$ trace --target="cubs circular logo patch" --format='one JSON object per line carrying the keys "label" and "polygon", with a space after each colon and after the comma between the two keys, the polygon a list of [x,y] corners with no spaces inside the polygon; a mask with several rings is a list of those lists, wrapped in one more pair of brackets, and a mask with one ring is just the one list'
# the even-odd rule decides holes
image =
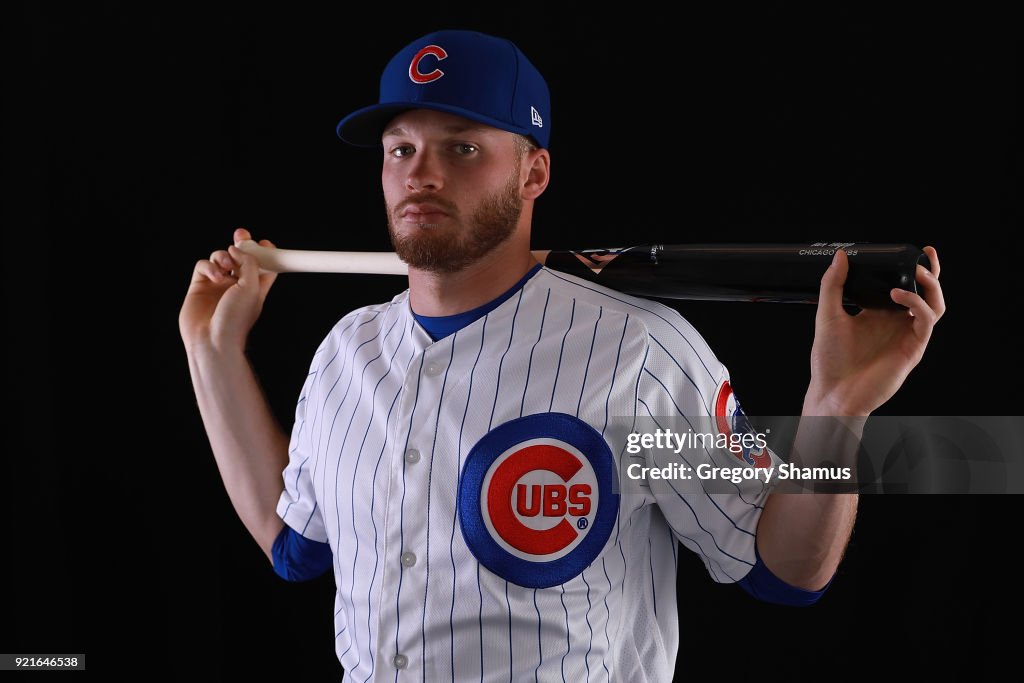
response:
{"label": "cubs circular logo patch", "polygon": [[[732,435],[755,434],[754,429],[736,397],[729,381],[725,380],[717,389],[714,401],[716,427],[720,433],[732,440]],[[735,453],[736,457],[757,468],[771,467],[771,456],[767,449],[743,446],[742,452]]]}
{"label": "cubs circular logo patch", "polygon": [[544,413],[511,420],[488,432],[468,453],[459,484],[459,512],[462,534],[475,557],[492,572],[523,587],[542,588],[559,585],[581,573],[598,555],[611,534],[618,511],[619,497],[615,483],[615,463],[607,443],[593,427],[573,416],[560,413]]}

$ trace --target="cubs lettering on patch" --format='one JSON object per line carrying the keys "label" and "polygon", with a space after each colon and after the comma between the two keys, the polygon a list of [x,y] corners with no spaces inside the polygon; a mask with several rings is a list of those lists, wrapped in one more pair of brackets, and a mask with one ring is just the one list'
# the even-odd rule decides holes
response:
{"label": "cubs lettering on patch", "polygon": [[594,561],[609,538],[617,515],[619,500],[612,454],[604,438],[591,426],[573,416],[560,413],[544,413],[511,420],[488,432],[471,450],[464,465],[459,486],[459,514],[462,533],[473,555],[490,571],[514,583],[533,589],[560,585],[579,574]]}
{"label": "cubs lettering on patch", "polygon": [[448,54],[444,49],[436,45],[430,45],[423,48],[415,55],[410,63],[409,70],[409,76],[412,81],[419,84],[425,84],[439,79],[444,75],[444,71],[435,67],[431,72],[423,73],[420,69],[420,64],[423,59],[429,55],[435,57],[438,62],[447,58]]}
{"label": "cubs lettering on patch", "polygon": [[[733,434],[752,434],[756,433],[736,397],[729,381],[725,380],[719,386],[715,393],[714,404],[715,424],[720,434],[724,434],[731,440]],[[755,467],[771,467],[771,457],[767,448],[748,447],[744,446],[742,452],[734,453],[736,457]]]}

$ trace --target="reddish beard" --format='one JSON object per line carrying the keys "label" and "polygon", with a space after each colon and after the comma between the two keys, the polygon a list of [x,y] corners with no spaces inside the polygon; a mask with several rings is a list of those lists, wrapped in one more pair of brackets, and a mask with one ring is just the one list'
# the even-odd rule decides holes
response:
{"label": "reddish beard", "polygon": [[[398,256],[411,267],[435,273],[451,273],[458,272],[481,259],[513,234],[522,211],[522,200],[519,195],[519,163],[505,186],[486,198],[465,225],[451,204],[433,199],[429,196],[417,197],[415,201],[437,203],[449,212],[451,219],[457,223],[456,227],[419,228],[406,235],[398,234],[393,225],[398,218],[385,201],[391,242]],[[396,211],[403,209],[400,204]]]}

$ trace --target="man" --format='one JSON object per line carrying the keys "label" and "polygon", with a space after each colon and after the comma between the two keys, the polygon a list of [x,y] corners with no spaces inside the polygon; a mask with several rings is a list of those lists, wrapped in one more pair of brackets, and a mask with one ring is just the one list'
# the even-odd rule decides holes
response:
{"label": "man", "polygon": [[[383,71],[380,101],[341,120],[337,133],[349,143],[383,145],[382,181],[391,241],[409,268],[409,289],[388,302],[344,315],[318,348],[298,401],[290,439],[275,423],[244,355],[245,340],[275,279],[234,246],[198,262],[179,318],[199,405],[228,494],[247,528],[283,577],[299,581],[333,568],[336,582],[336,651],[353,680],[670,680],[679,643],[674,577],[677,542],[700,554],[715,581],[736,582],[761,599],[792,604],[814,603],[831,581],[852,529],[857,499],[852,495],[781,495],[755,479],[736,485],[736,494],[683,494],[668,483],[650,481],[648,490],[627,494],[615,485],[625,458],[616,421],[658,416],[730,419],[737,410],[726,369],[680,314],[660,304],[624,295],[541,267],[529,253],[532,209],[550,180],[550,103],[544,79],[513,43],[477,33],[445,30],[411,42]],[[926,247],[934,271],[917,270],[924,296],[893,289],[892,298],[909,309],[846,314],[840,303],[848,262],[841,249],[822,280],[804,415],[865,416],[890,398],[920,359],[943,306],[936,250]]]}

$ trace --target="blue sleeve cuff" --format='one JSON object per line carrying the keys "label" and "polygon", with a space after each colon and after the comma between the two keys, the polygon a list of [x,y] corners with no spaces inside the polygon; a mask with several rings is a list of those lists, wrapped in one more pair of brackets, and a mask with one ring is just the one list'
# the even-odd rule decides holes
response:
{"label": "blue sleeve cuff", "polygon": [[276,574],[289,581],[306,581],[319,577],[332,567],[333,557],[329,544],[309,540],[285,524],[272,545],[273,568]]}
{"label": "blue sleeve cuff", "polygon": [[755,549],[756,563],[744,578],[737,582],[748,593],[759,600],[771,603],[793,606],[807,606],[816,603],[830,586],[834,577],[819,591],[810,591],[801,589],[784,582],[772,573],[764,563],[757,550],[755,541]]}

